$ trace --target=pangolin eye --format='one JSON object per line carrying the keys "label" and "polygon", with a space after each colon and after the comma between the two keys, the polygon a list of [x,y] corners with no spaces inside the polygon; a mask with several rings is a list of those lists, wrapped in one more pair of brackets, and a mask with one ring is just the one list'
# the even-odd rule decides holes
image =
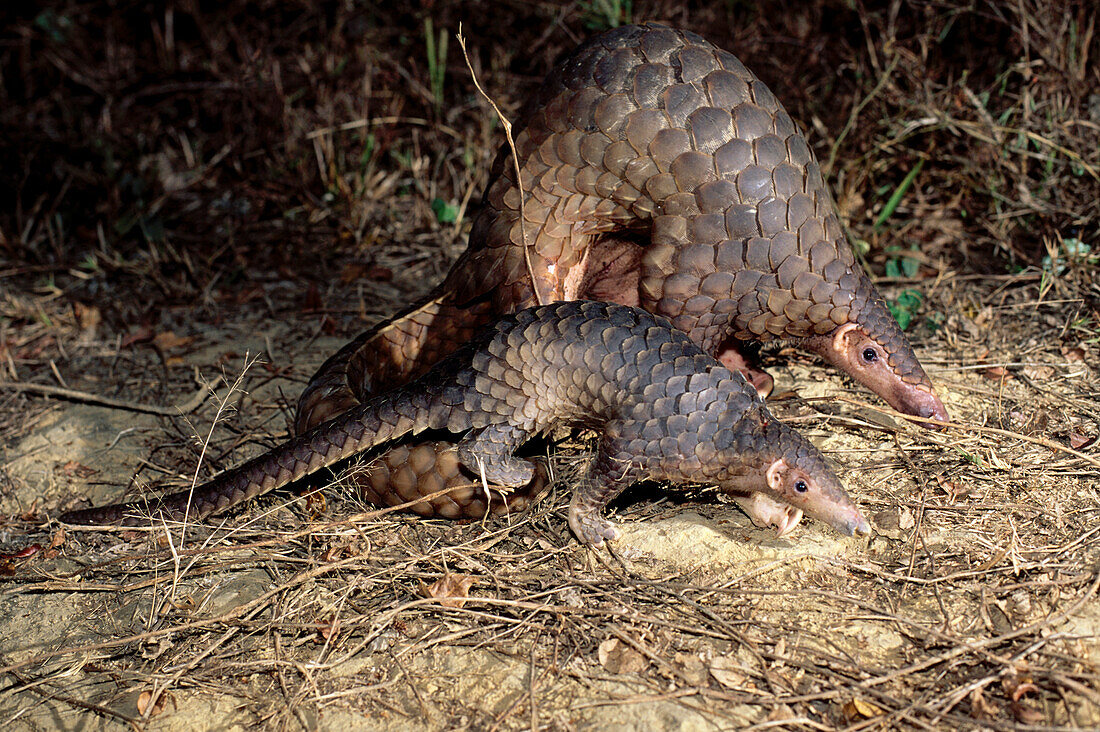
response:
{"label": "pangolin eye", "polygon": [[794,484],[794,489],[800,493],[804,493],[808,491],[808,486],[806,481],[799,479]]}
{"label": "pangolin eye", "polygon": [[865,362],[869,363],[873,363],[878,359],[878,355],[875,349],[870,347],[866,347],[862,352],[862,357]]}

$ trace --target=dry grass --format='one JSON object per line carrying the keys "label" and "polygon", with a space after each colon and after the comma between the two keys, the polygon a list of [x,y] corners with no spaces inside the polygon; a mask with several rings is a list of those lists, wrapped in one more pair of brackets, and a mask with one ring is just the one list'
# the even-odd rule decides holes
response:
{"label": "dry grass", "polygon": [[[855,241],[891,299],[919,291],[910,331],[960,424],[944,434],[913,430],[855,390],[841,399],[814,396],[827,371],[792,352],[771,349],[782,383],[799,389],[775,409],[817,439],[844,468],[880,531],[870,545],[842,558],[686,569],[583,551],[565,529],[562,506],[572,466],[559,459],[559,490],[528,514],[479,526],[417,520],[356,505],[345,492],[286,511],[273,499],[216,527],[188,527],[186,545],[165,545],[141,534],[43,535],[36,520],[59,507],[41,504],[0,520],[0,550],[10,553],[38,541],[35,557],[1,559],[3,604],[35,613],[55,601],[77,611],[65,642],[0,660],[0,709],[76,709],[140,727],[134,699],[142,690],[184,707],[197,697],[237,699],[253,726],[309,727],[351,709],[378,721],[485,729],[566,728],[597,708],[671,704],[725,724],[806,729],[1048,728],[1092,727],[1100,717],[1096,645],[1100,548],[1098,340],[1100,221],[1100,51],[1096,9],[1089,2],[832,2],[691,4],[635,2],[633,17],[660,19],[697,30],[742,57],[808,128]],[[225,337],[281,325],[209,443],[196,441],[217,410],[211,399],[189,420],[162,419],[136,480],[182,485],[205,448],[208,471],[284,437],[294,398],[317,363],[316,337],[348,337],[437,281],[459,249],[501,135],[452,42],[439,101],[428,73],[422,16],[367,4],[230,3],[201,17],[182,1],[152,15],[139,3],[57,2],[12,16],[0,54],[0,214],[0,379],[45,384],[146,405],[185,404],[199,389],[191,362],[232,382],[244,350]],[[477,78],[510,117],[558,55],[589,33],[580,5],[430,3],[435,31],[463,26]],[[0,439],[11,446],[49,419],[58,406],[34,393],[0,390]],[[469,601],[453,608],[425,595],[439,579],[474,576]],[[680,510],[669,497],[624,504],[619,514],[642,525]],[[693,509],[717,518],[729,510],[705,499]],[[19,482],[0,465],[0,491],[15,493]]]}

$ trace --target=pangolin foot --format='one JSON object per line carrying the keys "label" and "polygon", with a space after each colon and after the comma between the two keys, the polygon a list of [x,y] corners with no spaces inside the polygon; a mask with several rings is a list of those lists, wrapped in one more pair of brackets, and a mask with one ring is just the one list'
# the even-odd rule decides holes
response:
{"label": "pangolin foot", "polygon": [[769,396],[774,387],[774,379],[766,372],[758,368],[750,362],[750,358],[743,351],[743,345],[733,340],[728,340],[715,356],[724,365],[731,370],[742,374],[745,378],[756,390],[761,397],[765,399]]}
{"label": "pangolin foot", "polygon": [[599,547],[606,541],[614,541],[620,537],[621,533],[612,522],[599,516],[596,512],[584,512],[573,505],[570,511],[569,522],[570,528],[582,543],[594,547]]}
{"label": "pangolin foot", "polygon": [[746,496],[736,496],[732,498],[757,526],[764,528],[770,527],[775,529],[778,537],[783,537],[794,531],[803,516],[802,510],[758,492],[754,492]]}

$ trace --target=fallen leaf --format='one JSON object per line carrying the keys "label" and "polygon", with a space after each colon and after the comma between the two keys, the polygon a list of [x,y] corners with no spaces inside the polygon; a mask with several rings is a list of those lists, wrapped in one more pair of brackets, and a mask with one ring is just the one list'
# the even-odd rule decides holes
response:
{"label": "fallen leaf", "polygon": [[62,470],[67,477],[73,477],[86,478],[96,473],[97,471],[74,460],[70,460],[62,466]]}
{"label": "fallen leaf", "polygon": [[780,704],[772,709],[767,718],[767,721],[772,722],[780,722],[794,719],[796,715],[791,707],[786,704]]}
{"label": "fallen leaf", "polygon": [[737,688],[743,686],[747,678],[741,667],[740,663],[734,658],[727,656],[721,656],[711,660],[709,668],[710,673],[718,683],[727,688]]}
{"label": "fallen leaf", "polygon": [[314,518],[323,514],[327,507],[327,501],[323,492],[319,490],[308,493],[306,500],[306,508]]}
{"label": "fallen leaf", "polygon": [[328,642],[337,634],[340,628],[340,622],[338,618],[328,623],[320,624],[318,627],[318,634],[323,641]]}
{"label": "fallen leaf", "polygon": [[875,705],[858,698],[854,698],[843,705],[842,711],[847,721],[850,722],[860,719],[870,719],[884,714],[881,709]]}
{"label": "fallen leaf", "polygon": [[341,282],[344,284],[349,284],[362,279],[368,279],[373,281],[386,282],[393,279],[393,272],[390,268],[375,265],[371,265],[361,263],[351,263],[345,266],[341,273]]}
{"label": "fallen leaf", "polygon": [[[145,717],[148,709],[148,717],[152,718],[162,713],[170,700],[175,705],[169,692],[162,692],[157,698],[155,702],[152,701],[153,692],[148,690],[141,692],[137,701],[138,713]],[[149,709],[151,701],[153,708]]]}
{"label": "fallen leaf", "polygon": [[1031,693],[1039,694],[1040,690],[1038,686],[1033,683],[1027,682],[1016,685],[1012,692],[1011,697],[1014,702],[1017,702],[1024,694]]}
{"label": "fallen leaf", "polygon": [[629,645],[621,642],[618,638],[612,638],[602,642],[598,648],[598,658],[601,665],[608,671],[612,673],[640,673],[648,668],[649,662],[645,657]]}
{"label": "fallen leaf", "polygon": [[1069,438],[1071,447],[1078,450],[1087,447],[1096,441],[1096,436],[1092,436],[1092,437],[1075,432],[1071,432]]}
{"label": "fallen leaf", "polygon": [[135,332],[123,338],[120,345],[124,348],[140,343],[144,343],[152,341],[154,336],[152,329],[148,327],[143,327]]}
{"label": "fallen leaf", "polygon": [[1015,719],[1021,724],[1037,726],[1043,724],[1046,720],[1046,715],[1041,711],[1033,708],[1021,702],[1011,702],[1009,705]]}
{"label": "fallen leaf", "polygon": [[38,499],[36,498],[30,507],[20,515],[20,518],[25,521],[39,521],[37,509]]}
{"label": "fallen leaf", "polygon": [[469,597],[469,589],[476,581],[475,577],[465,575],[449,573],[429,586],[421,585],[422,594],[426,597],[439,599],[441,607],[460,608],[465,605]]}
{"label": "fallen leaf", "polygon": [[1065,359],[1070,362],[1083,362],[1086,356],[1086,352],[1084,348],[1080,347],[1062,347],[1061,352]]}
{"label": "fallen leaf", "polygon": [[674,664],[678,669],[683,679],[689,684],[693,686],[701,686],[706,683],[707,675],[707,668],[702,658],[697,654],[678,652],[673,657]]}
{"label": "fallen leaf", "polygon": [[263,299],[265,292],[261,286],[255,285],[245,288],[233,289],[233,300],[235,304],[242,305],[253,301]]}
{"label": "fallen leaf", "polygon": [[987,378],[992,380],[1009,379],[1013,378],[1011,374],[1003,367],[999,366],[992,366],[982,370],[982,374]]}
{"label": "fallen leaf", "polygon": [[194,341],[194,337],[187,336],[185,337],[178,336],[172,331],[165,331],[156,334],[152,340],[155,345],[165,351],[176,349],[189,345]]}
{"label": "fallen leaf", "polygon": [[100,311],[96,306],[74,301],[72,305],[75,318],[80,328],[85,331],[94,332],[102,320],[102,316]]}
{"label": "fallen leaf", "polygon": [[317,312],[323,310],[324,306],[319,290],[315,283],[311,283],[303,300],[303,310],[307,312]]}
{"label": "fallen leaf", "polygon": [[985,698],[982,688],[978,687],[970,693],[971,712],[974,717],[980,719],[988,719],[997,718],[998,710],[989,703]]}
{"label": "fallen leaf", "polygon": [[8,561],[18,559],[26,559],[31,557],[43,550],[40,544],[34,543],[12,553],[0,555],[0,560]]}

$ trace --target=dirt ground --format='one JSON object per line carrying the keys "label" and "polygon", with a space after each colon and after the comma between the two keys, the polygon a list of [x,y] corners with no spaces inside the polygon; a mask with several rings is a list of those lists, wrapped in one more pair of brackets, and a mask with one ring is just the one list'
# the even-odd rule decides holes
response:
{"label": "dirt ground", "polygon": [[[118,2],[50,2],[10,13],[0,41],[0,605],[0,727],[7,729],[902,729],[1088,729],[1100,726],[1100,324],[1100,43],[1094,2],[908,2],[548,3],[422,2],[394,11],[373,3]],[[763,359],[778,385],[770,406],[828,454],[874,526],[870,539],[844,539],[813,521],[778,540],[713,492],[641,487],[612,506],[623,535],[613,553],[582,548],[564,523],[572,477],[586,458],[583,433],[553,454],[554,489],[529,512],[481,522],[429,521],[364,505],[339,479],[311,499],[281,492],[207,523],[164,530],[69,531],[52,519],[64,510],[188,486],[285,439],[298,395],[318,365],[351,337],[429,290],[460,252],[502,130],[475,89],[454,36],[461,22],[477,77],[510,117],[562,52],[627,15],[691,28],[733,52],[764,79],[808,132],[858,252],[890,301],[955,421],[942,433],[915,428],[833,369],[781,343],[766,346]]]}

